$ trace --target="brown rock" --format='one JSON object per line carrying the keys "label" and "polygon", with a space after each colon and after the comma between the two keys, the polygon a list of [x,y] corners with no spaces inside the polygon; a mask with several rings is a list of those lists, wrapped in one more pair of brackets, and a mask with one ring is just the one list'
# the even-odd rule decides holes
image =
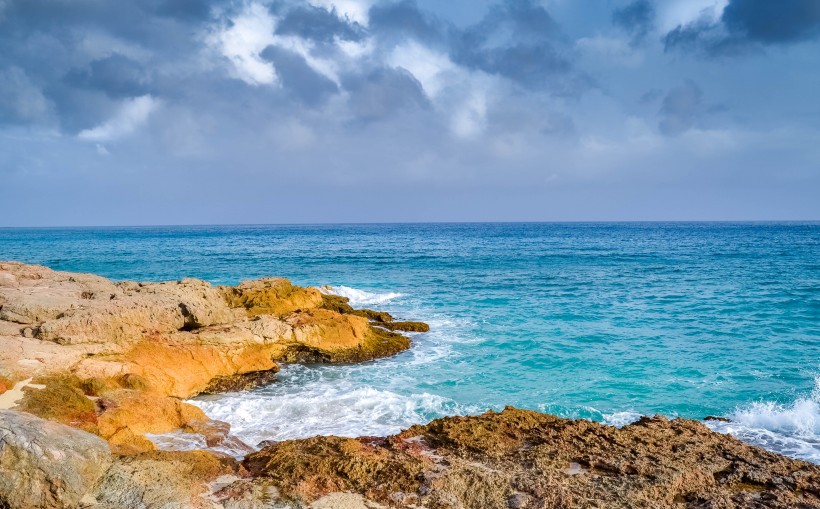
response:
{"label": "brown rock", "polygon": [[251,315],[261,315],[266,314],[278,316],[283,316],[299,310],[307,310],[319,307],[322,303],[322,295],[316,288],[301,288],[293,285],[285,278],[270,278],[253,281],[244,282],[235,287],[222,287],[221,289],[226,300],[231,307],[245,309]]}
{"label": "brown rock", "polygon": [[16,409],[47,419],[78,428],[91,433],[97,433],[97,409],[93,401],[86,397],[80,386],[80,380],[70,375],[54,375],[34,380],[39,385],[44,385],[44,388],[25,388],[23,400],[18,405]]}
{"label": "brown rock", "polygon": [[113,445],[128,445],[134,436],[141,436],[146,433],[161,434],[178,430],[190,422],[207,420],[207,416],[198,408],[174,398],[157,396],[149,393],[131,390],[119,390],[107,394],[99,401],[101,412],[98,418],[99,435],[110,440]]}
{"label": "brown rock", "polygon": [[391,331],[414,332],[429,332],[430,328],[428,324],[420,322],[403,321],[405,322],[392,322],[375,324],[378,326]]}
{"label": "brown rock", "polygon": [[620,429],[586,421],[573,421],[528,411],[509,408],[500,413],[441,419],[424,426],[415,426],[389,439],[344,439],[329,437],[273,444],[247,457],[244,464],[254,476],[272,481],[285,494],[308,504],[336,491],[351,491],[390,507],[460,507],[471,509],[570,507],[653,508],[692,507],[820,507],[820,466],[789,459],[745,444],[729,436],[717,434],[695,421],[646,418]]}

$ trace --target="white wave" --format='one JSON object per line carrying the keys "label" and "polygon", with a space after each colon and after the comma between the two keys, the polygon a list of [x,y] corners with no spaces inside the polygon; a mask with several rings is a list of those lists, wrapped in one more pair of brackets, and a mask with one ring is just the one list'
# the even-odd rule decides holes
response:
{"label": "white wave", "polygon": [[727,423],[710,421],[706,423],[712,430],[732,435],[749,443],[789,456],[820,463],[820,376],[815,381],[815,388],[809,396],[800,398],[789,404],[784,404],[773,402],[757,402],[737,409],[728,415],[731,421]]}
{"label": "white wave", "polygon": [[349,299],[351,306],[379,305],[403,296],[403,294],[393,292],[379,293],[366,291],[344,286],[325,286],[318,289],[324,293],[345,297]]}
{"label": "white wave", "polygon": [[252,446],[266,440],[278,441],[324,435],[352,437],[363,436],[387,436],[398,432],[412,425],[425,423],[436,417],[458,413],[455,403],[445,398],[427,393],[404,395],[367,386],[354,387],[344,380],[329,380],[304,386],[288,388],[285,392],[275,385],[271,389],[249,393],[233,394],[192,401],[211,418],[231,423],[231,433]]}
{"label": "white wave", "polygon": [[632,411],[623,411],[621,412],[616,412],[609,414],[603,414],[603,422],[608,425],[620,428],[637,421],[642,417],[642,414]]}

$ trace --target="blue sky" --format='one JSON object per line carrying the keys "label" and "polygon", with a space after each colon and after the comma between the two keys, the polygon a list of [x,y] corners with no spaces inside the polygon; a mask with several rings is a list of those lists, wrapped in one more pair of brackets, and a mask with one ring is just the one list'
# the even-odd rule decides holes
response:
{"label": "blue sky", "polygon": [[0,0],[0,226],[433,221],[723,220],[820,219],[820,3],[816,0],[598,0],[415,0],[392,1],[370,0]]}

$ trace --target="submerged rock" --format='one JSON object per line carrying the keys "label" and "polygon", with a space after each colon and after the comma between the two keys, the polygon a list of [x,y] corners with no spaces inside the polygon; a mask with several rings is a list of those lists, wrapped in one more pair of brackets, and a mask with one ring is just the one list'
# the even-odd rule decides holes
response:
{"label": "submerged rock", "polygon": [[63,425],[18,412],[0,410],[0,507],[12,509],[65,508],[77,507],[82,499],[90,492],[111,463],[111,453],[105,441],[94,435]]}

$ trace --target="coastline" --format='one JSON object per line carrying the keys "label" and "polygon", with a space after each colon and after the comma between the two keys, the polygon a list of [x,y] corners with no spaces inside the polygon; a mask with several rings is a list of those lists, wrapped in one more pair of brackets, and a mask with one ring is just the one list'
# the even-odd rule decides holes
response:
{"label": "coastline", "polygon": [[[117,506],[136,493],[163,493],[156,498],[192,507],[211,501],[214,508],[240,502],[262,508],[272,497],[295,507],[338,503],[437,507],[561,507],[594,500],[608,507],[633,506],[671,507],[701,500],[820,505],[820,467],[767,452],[719,434],[694,421],[645,418],[619,429],[585,421],[573,421],[513,408],[471,417],[443,418],[386,438],[345,439],[324,437],[267,444],[257,451],[232,436],[228,424],[216,421],[183,400],[197,394],[227,392],[272,383],[281,362],[359,362],[395,354],[410,347],[410,339],[391,330],[423,331],[425,323],[399,321],[384,312],[353,309],[345,299],[275,278],[216,288],[197,279],[168,283],[114,283],[98,276],[57,272],[38,266],[0,262],[0,338],[7,346],[0,354],[0,375],[15,385],[0,396],[13,411],[4,411],[0,431],[11,437],[21,429],[13,425],[27,413],[106,439],[94,449],[112,455],[111,466],[83,484],[73,491],[39,499],[20,499],[20,490],[45,470],[28,471],[25,463],[0,464],[1,471],[15,474],[16,484],[0,484],[0,502],[12,507],[70,507],[91,496],[100,509]],[[169,433],[198,435],[209,451],[159,451],[147,436]],[[146,482],[146,469],[176,469],[185,464],[189,474]],[[249,454],[240,462],[218,450]],[[38,427],[37,421],[26,420],[26,429]],[[478,492],[462,488],[477,483]]]}

